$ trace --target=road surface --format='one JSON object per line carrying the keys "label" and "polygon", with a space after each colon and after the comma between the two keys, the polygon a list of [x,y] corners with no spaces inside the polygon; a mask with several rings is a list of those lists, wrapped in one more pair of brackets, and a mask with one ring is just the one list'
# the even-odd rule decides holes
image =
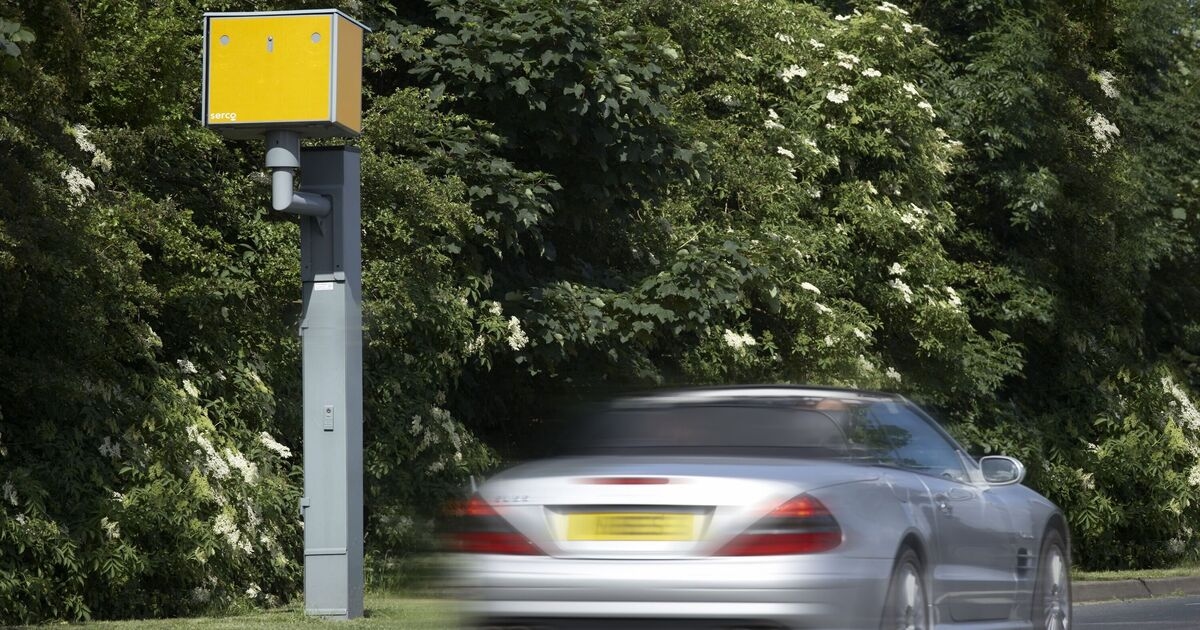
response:
{"label": "road surface", "polygon": [[1079,630],[1200,630],[1200,596],[1189,596],[1185,597],[1148,599],[1106,603],[1078,604],[1074,605],[1075,621],[1074,627]]}

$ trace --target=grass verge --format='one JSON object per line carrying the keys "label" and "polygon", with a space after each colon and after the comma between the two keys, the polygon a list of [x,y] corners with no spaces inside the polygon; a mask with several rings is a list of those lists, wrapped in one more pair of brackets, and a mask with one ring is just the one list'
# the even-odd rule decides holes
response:
{"label": "grass verge", "polygon": [[1116,571],[1072,571],[1072,579],[1076,581],[1108,581],[1138,579],[1151,579],[1171,577],[1187,577],[1200,575],[1200,560],[1194,560],[1171,568]]}
{"label": "grass verge", "polygon": [[[421,598],[389,593],[368,593],[365,598],[366,616],[343,624],[339,623],[336,628],[392,628],[408,630],[446,630],[457,627],[458,622],[453,600]],[[212,630],[313,628],[322,626],[326,621],[305,617],[301,603],[269,611],[222,617],[187,618],[99,622],[85,624],[89,627],[107,630],[140,630],[197,629]]]}

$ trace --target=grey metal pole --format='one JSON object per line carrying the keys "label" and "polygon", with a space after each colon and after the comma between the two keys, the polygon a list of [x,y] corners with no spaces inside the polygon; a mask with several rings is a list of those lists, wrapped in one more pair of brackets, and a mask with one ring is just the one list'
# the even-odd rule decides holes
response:
{"label": "grey metal pole", "polygon": [[352,147],[305,148],[299,155],[303,182],[301,196],[307,200],[329,198],[331,207],[328,216],[300,215],[303,297],[302,315],[304,494],[301,505],[305,531],[305,614],[333,619],[351,619],[363,616],[362,343],[360,223],[360,152]]}

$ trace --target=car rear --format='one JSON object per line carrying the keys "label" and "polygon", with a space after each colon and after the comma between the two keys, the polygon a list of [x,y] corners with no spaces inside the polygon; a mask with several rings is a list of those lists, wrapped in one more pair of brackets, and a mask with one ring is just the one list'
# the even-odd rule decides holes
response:
{"label": "car rear", "polygon": [[[648,406],[602,415],[603,430],[580,429],[590,454],[531,463],[497,475],[454,511],[449,539],[456,556],[457,583],[463,611],[473,626],[523,628],[877,628],[891,570],[893,544],[872,519],[895,519],[890,492],[875,469],[848,461],[845,433],[834,414],[812,408],[820,402],[810,398],[762,406],[738,402]],[[811,426],[794,431],[797,408]]]}

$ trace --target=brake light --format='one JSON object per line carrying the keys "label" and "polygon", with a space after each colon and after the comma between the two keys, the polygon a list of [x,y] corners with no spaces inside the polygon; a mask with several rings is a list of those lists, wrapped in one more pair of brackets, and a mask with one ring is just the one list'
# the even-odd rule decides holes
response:
{"label": "brake light", "polygon": [[799,495],[779,506],[716,552],[716,556],[747,556],[804,554],[824,552],[839,546],[842,541],[842,533],[839,525],[832,515],[820,501],[807,495]]}
{"label": "brake light", "polygon": [[659,477],[592,477],[578,480],[577,482],[586,484],[597,485],[659,485],[668,484],[672,482],[671,478]]}
{"label": "brake light", "polygon": [[496,510],[476,494],[465,502],[454,505],[448,510],[450,521],[450,530],[447,542],[450,551],[467,553],[518,555],[542,555],[542,551],[501,517]]}

